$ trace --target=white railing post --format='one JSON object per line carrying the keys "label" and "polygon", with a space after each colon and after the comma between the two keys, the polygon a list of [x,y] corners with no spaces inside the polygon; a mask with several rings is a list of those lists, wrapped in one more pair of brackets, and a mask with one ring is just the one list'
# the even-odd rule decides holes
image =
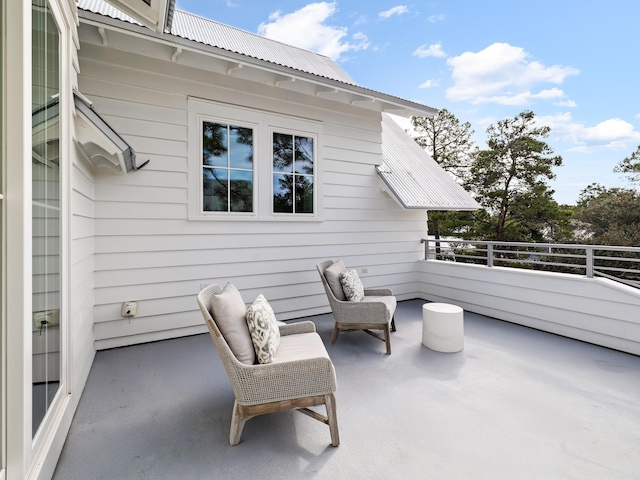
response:
{"label": "white railing post", "polygon": [[425,244],[424,251],[424,258],[425,260],[429,260],[429,239],[421,239],[421,243],[423,243]]}
{"label": "white railing post", "polygon": [[589,278],[593,278],[594,276],[594,251],[593,247],[586,247],[585,251],[586,253],[586,277]]}
{"label": "white railing post", "polygon": [[493,267],[493,244],[489,243],[487,245],[487,266],[489,267]]}

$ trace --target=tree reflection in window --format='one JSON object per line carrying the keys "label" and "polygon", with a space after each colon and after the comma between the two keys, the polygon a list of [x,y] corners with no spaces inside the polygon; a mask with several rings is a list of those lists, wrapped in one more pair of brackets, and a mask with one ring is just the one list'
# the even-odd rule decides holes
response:
{"label": "tree reflection in window", "polygon": [[204,121],[203,127],[202,165],[203,185],[203,211],[232,212],[253,212],[253,129],[249,128]]}
{"label": "tree reflection in window", "polygon": [[275,213],[302,213],[309,214],[314,212],[313,198],[314,178],[314,138],[280,133],[273,133],[273,209]]}

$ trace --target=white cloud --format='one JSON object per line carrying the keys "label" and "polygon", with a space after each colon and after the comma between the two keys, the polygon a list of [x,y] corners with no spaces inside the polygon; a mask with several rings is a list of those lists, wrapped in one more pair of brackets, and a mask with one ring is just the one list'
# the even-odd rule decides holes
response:
{"label": "white cloud", "polygon": [[419,88],[431,88],[439,86],[438,82],[436,80],[430,79],[419,85]]}
{"label": "white cloud", "polygon": [[378,15],[382,18],[389,18],[394,15],[401,15],[405,13],[408,13],[409,11],[408,7],[404,5],[400,5],[393,7],[385,11],[380,12]]}
{"label": "white cloud", "polygon": [[575,101],[571,100],[561,100],[563,101],[555,102],[554,105],[562,107],[566,107],[571,108],[577,107],[577,103]]}
{"label": "white cloud", "polygon": [[536,117],[537,124],[551,126],[551,135],[560,139],[575,144],[569,151],[587,153],[599,150],[627,150],[640,141],[640,132],[635,130],[633,125],[624,120],[617,118],[608,119],[590,127],[580,123],[574,122],[570,113],[566,112],[550,116]]}
{"label": "white cloud", "polygon": [[442,49],[441,43],[437,43],[427,46],[426,44],[419,47],[413,52],[412,56],[417,56],[421,58],[432,57],[446,57],[447,55]]}
{"label": "white cloud", "polygon": [[535,87],[539,84],[560,84],[570,75],[575,75],[579,73],[578,69],[556,65],[547,67],[536,61],[530,60],[528,53],[521,48],[504,43],[495,43],[478,52],[466,52],[458,56],[448,58],[447,63],[451,68],[454,85],[447,90],[447,98],[454,101],[468,101],[475,104],[492,103],[507,105],[526,105],[537,99],[542,100],[558,99],[564,96],[563,91],[556,88],[544,89],[535,92]]}
{"label": "white cloud", "polygon": [[366,36],[360,32],[352,36],[352,43],[347,40],[348,28],[331,26],[325,23],[336,11],[336,2],[319,2],[309,4],[302,8],[291,13],[284,14],[280,11],[276,11],[269,16],[269,22],[259,24],[258,33],[268,38],[316,52],[329,57],[338,61],[343,53],[350,51],[366,50],[370,44]]}
{"label": "white cloud", "polygon": [[443,14],[433,14],[428,17],[428,21],[431,23],[435,23],[444,21],[445,19],[445,15]]}

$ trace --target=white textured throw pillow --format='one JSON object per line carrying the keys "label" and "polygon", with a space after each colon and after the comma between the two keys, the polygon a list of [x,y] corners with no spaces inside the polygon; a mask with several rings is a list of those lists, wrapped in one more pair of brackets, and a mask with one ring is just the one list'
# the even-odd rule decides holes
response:
{"label": "white textured throw pillow", "polygon": [[348,300],[358,302],[362,301],[364,298],[364,288],[355,270],[353,269],[347,269],[346,271],[340,274],[340,281],[344,292]]}
{"label": "white textured throw pillow", "polygon": [[280,333],[276,318],[273,310],[263,295],[261,293],[256,299],[252,305],[248,307],[246,314],[246,320],[258,361],[260,364],[272,363],[274,355],[280,343]]}
{"label": "white textured throw pillow", "polygon": [[328,284],[334,295],[338,300],[342,301],[346,301],[347,299],[340,281],[340,274],[346,271],[345,265],[342,259],[339,259],[331,265],[325,269],[324,274]]}
{"label": "white textured throw pillow", "polygon": [[233,353],[240,362],[251,365],[255,363],[255,353],[245,318],[247,308],[237,288],[229,282],[223,289],[221,293],[212,297],[211,304],[211,313],[222,334]]}

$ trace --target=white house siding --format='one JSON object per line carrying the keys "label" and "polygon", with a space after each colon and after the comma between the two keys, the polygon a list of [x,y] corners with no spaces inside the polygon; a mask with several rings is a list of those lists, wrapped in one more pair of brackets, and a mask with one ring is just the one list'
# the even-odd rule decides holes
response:
{"label": "white house siding", "polygon": [[638,355],[640,355],[640,290],[606,279],[590,279],[575,275],[531,271],[500,267],[489,267],[451,262],[430,260],[419,262],[419,278],[422,297],[427,300],[457,304],[470,311],[496,318]]}
{"label": "white house siding", "polygon": [[[381,162],[380,113],[262,84],[124,52],[93,43],[99,39],[88,27],[81,26],[80,90],[93,101],[98,112],[135,148],[138,162],[152,160],[144,169],[124,176],[101,172],[95,176],[95,331],[97,349],[203,332],[207,331],[194,299],[203,284],[232,282],[237,285],[248,304],[261,292],[269,299],[279,319],[286,320],[330,311],[315,265],[326,258],[343,258],[349,266],[357,267],[366,287],[389,286],[401,298],[416,298],[416,264],[422,253],[421,239],[426,233],[426,212],[404,211],[379,188],[375,166]],[[188,221],[188,96],[322,122],[323,128],[323,158],[319,159],[323,182],[323,220],[298,222],[265,220],[227,221]],[[122,301],[138,301],[138,315],[130,320],[120,317]]]}
{"label": "white house siding", "polygon": [[72,150],[73,163],[71,169],[71,223],[70,227],[71,241],[71,277],[70,288],[71,294],[70,330],[72,373],[72,380],[71,384],[75,391],[79,391],[86,381],[95,353],[95,342],[93,330],[94,284],[94,241],[95,223],[94,190],[93,175],[90,168],[81,157],[74,146]]}

